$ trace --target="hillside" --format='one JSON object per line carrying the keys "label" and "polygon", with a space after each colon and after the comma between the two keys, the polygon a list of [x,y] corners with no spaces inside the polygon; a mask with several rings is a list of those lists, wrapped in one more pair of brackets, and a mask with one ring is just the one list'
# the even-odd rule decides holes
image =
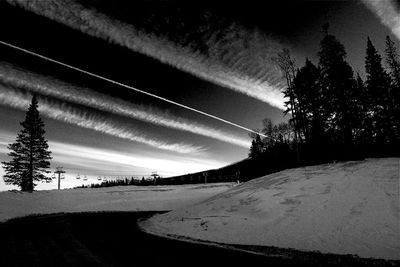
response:
{"label": "hillside", "polygon": [[302,250],[341,254],[352,254],[368,258],[400,259],[400,237],[399,158],[369,159],[364,161],[329,164],[286,170],[249,181],[194,205],[154,217],[143,223],[143,227],[150,231],[162,234],[169,234],[224,243],[235,244],[272,246]]}

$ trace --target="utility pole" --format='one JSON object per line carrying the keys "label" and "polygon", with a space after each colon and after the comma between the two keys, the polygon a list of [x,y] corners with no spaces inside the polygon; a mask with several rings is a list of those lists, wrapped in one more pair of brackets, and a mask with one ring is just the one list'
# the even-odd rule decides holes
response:
{"label": "utility pole", "polygon": [[66,172],[61,169],[64,167],[58,166],[60,167],[56,167],[56,171],[53,173],[58,174],[58,190],[60,190],[60,178],[62,173],[64,173]]}
{"label": "utility pole", "polygon": [[208,172],[204,172],[203,175],[204,179],[204,183],[207,184]]}
{"label": "utility pole", "polygon": [[240,170],[236,171],[236,174],[237,184],[240,184],[240,171],[238,171]]}
{"label": "utility pole", "polygon": [[152,176],[154,180],[153,183],[154,181],[154,185],[156,185],[157,179],[158,177],[159,179],[159,174],[158,176],[157,171],[153,172],[152,173],[150,176]]}

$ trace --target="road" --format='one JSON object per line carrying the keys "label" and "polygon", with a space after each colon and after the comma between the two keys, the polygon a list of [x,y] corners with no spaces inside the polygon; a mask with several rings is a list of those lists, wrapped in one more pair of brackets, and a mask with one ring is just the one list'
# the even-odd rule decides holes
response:
{"label": "road", "polygon": [[32,216],[19,219],[14,219],[0,225],[0,267],[19,266],[55,266],[59,267],[66,266],[198,266],[234,265],[245,264],[245,266],[259,265],[268,266],[336,266],[366,266],[358,262],[351,261],[347,263],[341,258],[334,264],[321,261],[315,258],[291,258],[269,257],[212,246],[169,239],[148,234],[141,231],[137,224],[138,220],[151,216],[156,212],[99,212],[95,213],[76,213]]}

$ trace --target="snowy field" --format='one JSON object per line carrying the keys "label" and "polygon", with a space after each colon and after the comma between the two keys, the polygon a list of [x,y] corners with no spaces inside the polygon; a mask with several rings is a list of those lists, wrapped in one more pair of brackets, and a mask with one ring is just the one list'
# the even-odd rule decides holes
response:
{"label": "snowy field", "polygon": [[347,254],[354,254],[364,258],[400,259],[400,211],[399,182],[400,166],[398,157],[389,159],[370,159],[363,161],[321,165],[303,168],[291,169],[256,179],[230,189],[197,204],[154,217],[141,224],[146,230],[163,235],[177,235],[197,239],[232,244],[259,245],[298,249],[304,251],[318,251],[326,253]]}
{"label": "snowy field", "polygon": [[40,191],[36,191],[32,193],[24,193],[16,191],[8,191],[0,192],[0,222],[13,218],[34,214],[45,214],[63,212],[116,211],[159,211],[177,209],[201,201],[214,195],[222,192],[233,186],[233,183],[204,184],[168,186],[148,186],[144,187],[132,186],[125,186],[90,189],[73,189]]}

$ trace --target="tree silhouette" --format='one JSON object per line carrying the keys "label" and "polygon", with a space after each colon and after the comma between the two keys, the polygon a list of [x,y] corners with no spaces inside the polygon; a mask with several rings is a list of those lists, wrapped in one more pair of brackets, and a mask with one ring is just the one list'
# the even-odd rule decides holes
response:
{"label": "tree silhouette", "polygon": [[[378,157],[399,156],[400,150],[400,57],[397,51],[396,45],[390,38],[386,37],[385,61],[387,69],[382,66],[382,58],[368,37],[365,62],[365,81],[359,73],[354,76],[353,70],[347,61],[345,48],[334,35],[329,32],[329,23],[323,25],[322,32],[323,36],[318,54],[319,59],[317,67],[306,57],[305,65],[299,68],[295,67],[295,62],[291,57],[288,49],[283,49],[273,60],[282,71],[286,87],[281,91],[286,99],[284,115],[290,114],[289,124],[283,125],[273,125],[270,119],[264,119],[262,132],[266,137],[251,135],[253,140],[250,152],[249,166],[262,166],[261,171],[250,174],[257,175],[292,167],[330,162],[340,160],[358,160],[368,157]],[[302,154],[300,162],[298,155]]]}
{"label": "tree silhouette", "polygon": [[255,158],[259,156],[263,153],[264,149],[264,145],[259,134],[252,134],[251,137],[253,138],[249,153],[248,157],[249,156],[251,158]]}
{"label": "tree silhouette", "polygon": [[299,145],[303,142],[302,138],[299,125],[300,114],[302,113],[298,104],[296,96],[296,89],[293,84],[293,81],[296,75],[296,64],[295,60],[291,57],[289,49],[283,47],[282,51],[277,54],[277,56],[272,58],[272,59],[277,65],[280,69],[286,82],[287,86],[282,92],[288,100],[284,102],[286,109],[284,112],[285,115],[290,113],[291,117],[289,121],[293,126],[294,134],[294,144],[296,152],[297,161],[301,163],[301,159],[299,149]]}
{"label": "tree silhouette", "polygon": [[31,192],[34,188],[36,186],[35,181],[49,180],[43,173],[50,173],[46,169],[50,167],[51,152],[48,149],[47,141],[44,137],[45,132],[44,128],[44,124],[39,115],[38,106],[38,102],[35,94],[26,114],[25,120],[20,123],[23,128],[17,136],[15,143],[9,145],[8,147],[11,151],[8,155],[12,159],[8,162],[2,162],[4,168],[6,173],[3,178],[6,184],[10,184],[19,186],[21,190]]}
{"label": "tree silhouette", "polygon": [[324,127],[325,122],[321,114],[323,114],[321,103],[322,103],[320,89],[318,82],[319,74],[320,76],[319,69],[307,58],[304,66],[299,69],[293,82],[294,86],[296,89],[298,102],[302,112],[299,116],[298,125],[302,132],[306,143],[318,144],[321,143],[325,126]]}
{"label": "tree silhouette", "polygon": [[353,142],[352,133],[352,124],[353,118],[350,112],[351,108],[355,83],[352,67],[346,62],[346,52],[344,47],[337,39],[334,35],[326,33],[320,44],[319,59],[320,78],[319,83],[321,87],[322,101],[322,106],[321,113],[329,125],[329,129],[330,139],[337,143],[344,145],[345,148],[350,148]]}
{"label": "tree silhouette", "polygon": [[398,142],[400,141],[399,137],[400,135],[400,74],[400,58],[397,52],[397,50],[394,42],[387,35],[386,40],[385,57],[386,65],[388,66],[390,75],[392,79],[392,81],[389,93],[390,109],[389,119],[392,123],[392,132],[391,141]]}
{"label": "tree silhouette", "polygon": [[365,64],[367,77],[366,82],[367,89],[369,96],[369,114],[371,114],[374,131],[375,141],[378,144],[382,144],[386,143],[391,131],[389,114],[390,104],[389,94],[390,82],[390,78],[382,66],[382,59],[369,38],[368,37],[367,44]]}
{"label": "tree silhouette", "polygon": [[362,79],[359,73],[357,73],[355,90],[354,94],[356,97],[354,100],[353,110],[351,110],[354,118],[355,118],[353,126],[354,132],[354,137],[356,141],[359,145],[366,146],[373,144],[373,125],[371,117],[369,113],[369,97],[365,83]]}
{"label": "tree silhouette", "polygon": [[388,67],[389,67],[390,73],[393,79],[396,86],[396,87],[400,87],[400,60],[395,44],[388,35],[386,37],[385,60]]}

